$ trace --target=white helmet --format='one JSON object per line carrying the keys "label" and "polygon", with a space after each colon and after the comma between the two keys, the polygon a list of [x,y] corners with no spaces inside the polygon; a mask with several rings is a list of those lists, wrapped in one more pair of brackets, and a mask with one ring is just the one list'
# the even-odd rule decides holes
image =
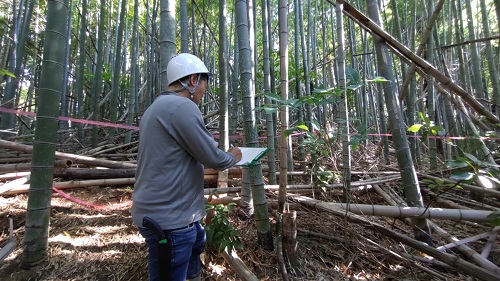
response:
{"label": "white helmet", "polygon": [[191,54],[185,53],[181,53],[172,57],[167,66],[167,75],[168,85],[172,84],[180,79],[192,74],[205,73],[209,75],[210,73],[204,63],[197,57]]}

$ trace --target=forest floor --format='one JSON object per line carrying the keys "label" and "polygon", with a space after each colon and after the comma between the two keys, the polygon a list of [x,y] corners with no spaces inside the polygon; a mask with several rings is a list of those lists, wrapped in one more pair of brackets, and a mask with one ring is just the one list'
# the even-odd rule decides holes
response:
{"label": "forest floor", "polygon": [[[70,197],[79,199],[80,204],[54,193],[52,200],[48,257],[38,265],[28,270],[19,268],[22,251],[22,242],[27,204],[27,193],[0,197],[0,248],[7,244],[9,233],[9,217],[13,220],[15,237],[18,242],[17,248],[0,263],[0,280],[24,281],[29,280],[148,280],[145,243],[131,222],[130,211],[132,188],[124,186],[76,188],[64,190]],[[428,256],[388,237],[330,214],[316,212],[291,204],[297,213],[296,223],[298,232],[297,265],[293,268],[287,263],[288,276],[292,280],[475,280],[458,269],[434,264]],[[239,257],[259,280],[284,280],[278,269],[276,251],[268,252],[258,247],[255,220],[241,220],[236,209],[230,213],[231,224],[238,230],[244,247],[236,252]],[[202,280],[241,280],[222,256],[205,251]],[[436,223],[451,234],[461,239],[490,231],[488,224],[438,220]],[[383,225],[387,229],[412,237],[412,231],[402,220],[379,217],[365,217],[370,221]],[[386,204],[374,191],[353,195],[352,202],[368,204]],[[322,201],[339,202],[340,198],[335,193],[316,190],[313,197]],[[498,238],[488,259],[500,267],[500,242]],[[480,253],[485,240],[467,244]],[[270,207],[271,223],[274,234],[276,219],[275,213]],[[436,246],[447,244],[440,237],[434,236]],[[386,184],[396,190],[400,184],[397,180]],[[459,195],[468,195],[463,191],[455,191]],[[268,192],[269,198],[276,198],[274,194]],[[93,204],[93,208],[81,202]],[[453,250],[456,255],[465,258]]]}

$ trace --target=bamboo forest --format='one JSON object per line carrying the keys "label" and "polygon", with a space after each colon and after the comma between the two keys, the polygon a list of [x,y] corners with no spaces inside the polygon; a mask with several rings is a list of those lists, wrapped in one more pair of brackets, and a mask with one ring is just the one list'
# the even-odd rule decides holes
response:
{"label": "bamboo forest", "polygon": [[209,71],[205,93],[197,107],[201,126],[214,149],[228,156],[234,147],[265,149],[250,163],[221,170],[201,165],[199,181],[207,215],[199,221],[206,231],[206,244],[201,256],[201,278],[192,280],[500,280],[500,4],[500,0],[286,0],[132,0],[0,0],[0,280],[148,280],[148,245],[131,218],[141,139],[158,132],[139,131],[146,110],[170,88],[168,62],[182,52],[197,56]]}

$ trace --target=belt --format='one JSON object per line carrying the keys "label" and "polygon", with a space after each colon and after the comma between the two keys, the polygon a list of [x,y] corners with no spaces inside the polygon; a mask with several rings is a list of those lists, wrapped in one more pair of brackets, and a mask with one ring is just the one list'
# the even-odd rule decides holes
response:
{"label": "belt", "polygon": [[193,223],[191,223],[185,226],[173,229],[169,229],[165,231],[175,231],[184,229],[192,227],[194,225],[194,221]]}

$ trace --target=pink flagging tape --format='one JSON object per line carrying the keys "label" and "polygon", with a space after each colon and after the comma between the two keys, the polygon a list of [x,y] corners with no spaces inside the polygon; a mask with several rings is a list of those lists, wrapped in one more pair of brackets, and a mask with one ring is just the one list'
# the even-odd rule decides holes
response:
{"label": "pink flagging tape", "polygon": [[[69,121],[73,122],[86,124],[95,125],[106,127],[112,127],[130,130],[139,130],[139,127],[135,126],[105,122],[89,120],[73,118],[69,117],[59,116],[58,119],[62,121]],[[440,139],[461,140],[473,139],[490,140],[500,140],[500,138],[484,137],[468,137],[446,136],[428,136],[428,138]],[[35,117],[36,113],[19,110],[11,109],[0,107],[0,112],[4,112],[8,113],[17,114],[33,117]],[[389,137],[393,134],[367,134],[367,136],[371,136],[382,137],[386,136]],[[306,133],[302,132],[298,132],[289,135],[293,137]],[[230,139],[241,139],[243,136],[229,136]],[[407,135],[407,137],[420,138],[422,136],[413,135]],[[267,139],[267,136],[260,136],[259,139]],[[213,134],[214,138],[219,138],[219,134]]]}
{"label": "pink flagging tape", "polygon": [[62,197],[70,201],[85,207],[90,208],[96,210],[106,211],[119,210],[130,207],[132,202],[131,201],[127,201],[122,203],[103,206],[98,206],[88,202],[75,198],[68,194],[54,187],[51,189]]}
{"label": "pink flagging tape", "polygon": [[[106,127],[112,127],[130,130],[139,130],[139,127],[135,126],[105,122],[96,121],[90,120],[80,119],[62,116],[59,116],[58,119],[62,121],[69,121],[77,123],[81,123],[85,124],[96,125]],[[35,117],[37,113],[19,110],[11,109],[0,107],[0,112],[4,112],[9,113],[22,115],[26,116]]]}

